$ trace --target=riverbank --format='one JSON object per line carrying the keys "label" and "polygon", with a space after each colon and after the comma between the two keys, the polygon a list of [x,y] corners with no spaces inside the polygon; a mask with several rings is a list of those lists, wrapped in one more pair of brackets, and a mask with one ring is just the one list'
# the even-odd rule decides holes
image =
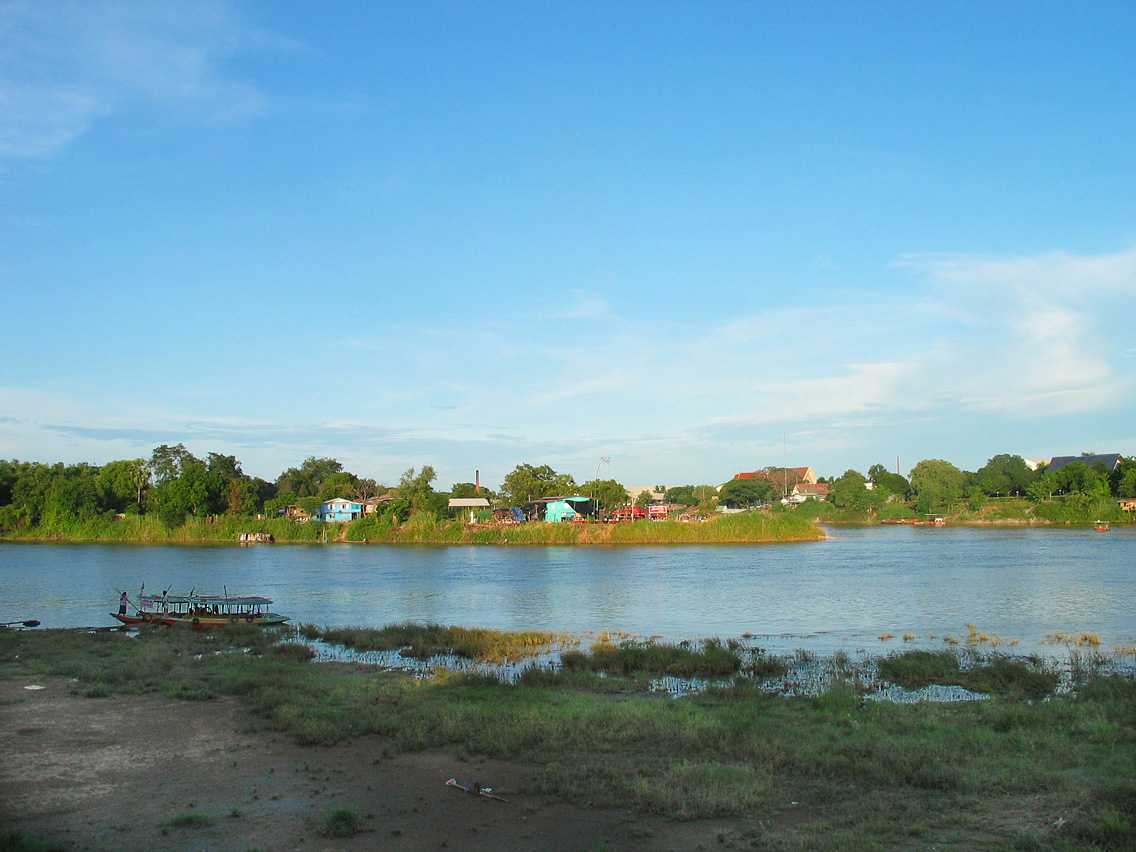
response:
{"label": "riverbank", "polygon": [[586,545],[759,544],[815,541],[825,539],[824,531],[801,514],[756,512],[729,516],[717,516],[700,523],[682,523],[675,521],[643,521],[619,524],[579,524],[467,525],[458,521],[440,520],[429,514],[415,516],[405,523],[394,525],[384,518],[366,518],[343,524],[300,523],[284,519],[263,520],[226,516],[209,519],[190,519],[180,526],[168,528],[156,518],[132,515],[120,520],[99,519],[58,529],[35,528],[2,534],[0,541],[56,542],[63,543],[236,544],[241,533],[269,533],[276,543],[366,543],[400,545]]}
{"label": "riverbank", "polygon": [[[1086,503],[1068,503],[1059,499],[1037,502],[1016,498],[990,499],[974,509],[964,506],[942,513],[948,526],[985,527],[1032,527],[1047,528],[1093,527],[1099,520],[1118,526],[1136,526],[1136,514],[1120,509],[1115,500],[1103,499]],[[841,509],[829,503],[808,502],[792,510],[820,523],[841,526],[872,526],[891,523],[905,523],[922,517],[907,503],[892,503],[883,505],[876,511]]]}
{"label": "riverbank", "polygon": [[[145,631],[134,640],[119,632],[39,631],[0,633],[0,730],[6,759],[0,770],[4,829],[63,848],[120,848],[142,833],[153,848],[243,848],[292,842],[318,843],[339,824],[335,848],[618,848],[622,849],[919,847],[1126,848],[1133,844],[1136,790],[1128,769],[1136,759],[1136,683],[1116,676],[1086,680],[1072,693],[1037,702],[1027,679],[993,673],[984,681],[995,693],[986,701],[908,706],[866,700],[853,684],[838,684],[818,698],[774,698],[738,685],[675,701],[611,688],[622,676],[579,671],[545,675],[510,686],[476,676],[439,676],[425,681],[365,666],[314,663],[296,646],[275,649],[262,632]],[[447,776],[493,784],[508,803],[478,800],[444,787]],[[915,657],[895,675],[916,679],[943,672]],[[125,757],[133,768],[111,785],[98,780]],[[163,764],[176,754],[180,771],[172,776]]]}

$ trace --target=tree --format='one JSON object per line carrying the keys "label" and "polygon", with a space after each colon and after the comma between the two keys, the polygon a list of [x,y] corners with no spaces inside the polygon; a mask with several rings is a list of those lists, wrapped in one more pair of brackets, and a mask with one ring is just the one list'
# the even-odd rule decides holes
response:
{"label": "tree", "polygon": [[379,494],[381,489],[384,493],[387,488],[378,484],[375,479],[367,478],[357,478],[355,484],[353,495],[356,500],[363,502]]}
{"label": "tree", "polygon": [[1080,461],[1075,461],[1054,472],[1059,491],[1069,494],[1083,494],[1090,497],[1106,497],[1110,496],[1108,477],[1099,467],[1092,467]]}
{"label": "tree", "polygon": [[1116,491],[1117,497],[1128,498],[1136,497],[1136,465],[1133,466],[1124,472],[1119,479]]}
{"label": "tree", "polygon": [[261,505],[258,486],[255,480],[242,476],[228,482],[226,490],[226,511],[233,515],[252,515],[257,513]]}
{"label": "tree", "polygon": [[240,463],[235,456],[211,452],[207,456],[206,462],[209,473],[216,475],[226,482],[230,482],[243,476]]}
{"label": "tree", "polygon": [[1000,454],[989,459],[985,465],[976,472],[975,483],[985,494],[993,496],[1024,494],[1036,475],[1026,464],[1020,455]]}
{"label": "tree", "polygon": [[185,447],[181,442],[173,446],[161,444],[152,451],[150,467],[155,482],[159,485],[179,477],[186,464],[193,462],[199,462]]}
{"label": "tree", "polygon": [[987,495],[983,488],[977,484],[973,484],[966,489],[966,497],[968,508],[972,511],[977,511],[985,504]]}
{"label": "tree", "polygon": [[423,511],[435,508],[433,498],[434,492],[431,484],[436,478],[436,474],[432,466],[425,465],[417,473],[413,467],[408,469],[401,477],[399,488],[399,496],[410,503],[414,511]]}
{"label": "tree", "polygon": [[527,464],[520,464],[505,477],[502,487],[503,493],[512,504],[521,504],[533,499],[571,494],[578,489],[572,476],[558,473],[548,465],[534,466]]}
{"label": "tree", "polygon": [[723,485],[718,492],[719,502],[731,508],[749,508],[769,502],[774,495],[774,484],[764,479],[733,479]]}
{"label": "tree", "polygon": [[652,492],[648,491],[641,491],[636,497],[634,502],[637,507],[647,509],[653,502]]}
{"label": "tree", "polygon": [[315,493],[323,501],[355,494],[358,488],[358,479],[354,474],[344,471],[338,471],[327,475],[322,481]]}
{"label": "tree", "polygon": [[342,464],[334,458],[323,458],[309,457],[297,468],[290,468],[281,473],[277,480],[277,487],[280,492],[291,492],[300,497],[315,496],[319,494],[325,480],[331,475],[342,471]]}
{"label": "tree", "polygon": [[629,501],[629,496],[625,487],[618,481],[611,479],[588,481],[579,486],[580,493],[594,500],[597,506],[610,509],[626,505]]}
{"label": "tree", "polygon": [[948,510],[951,504],[961,498],[966,482],[966,475],[954,465],[944,460],[931,459],[920,461],[911,472],[911,485],[916,495],[916,507],[919,512],[928,513]]}
{"label": "tree", "polygon": [[55,478],[48,492],[43,511],[43,524],[49,527],[58,526],[74,520],[84,521],[99,515],[98,491],[94,475],[80,475],[62,476]]}
{"label": "tree", "polygon": [[1052,473],[1045,473],[1036,476],[1027,488],[1026,493],[1031,500],[1038,502],[1050,499],[1059,487],[1056,476]]}
{"label": "tree", "polygon": [[139,512],[142,508],[142,496],[145,485],[149,483],[149,471],[145,460],[140,459],[110,461],[100,469],[96,481],[100,502],[104,508],[116,512],[122,512],[132,506]]}
{"label": "tree", "polygon": [[850,509],[857,511],[866,511],[874,504],[873,495],[866,487],[867,479],[857,471],[849,469],[840,477],[834,480],[830,485],[829,498],[838,508]]}
{"label": "tree", "polygon": [[1131,457],[1121,461],[1119,465],[1109,475],[1110,486],[1114,495],[1118,497],[1136,497],[1136,458]]}
{"label": "tree", "polygon": [[868,478],[873,483],[874,489],[884,495],[894,495],[900,498],[906,497],[911,490],[911,486],[907,479],[900,475],[889,471],[882,464],[875,464],[868,469]]}

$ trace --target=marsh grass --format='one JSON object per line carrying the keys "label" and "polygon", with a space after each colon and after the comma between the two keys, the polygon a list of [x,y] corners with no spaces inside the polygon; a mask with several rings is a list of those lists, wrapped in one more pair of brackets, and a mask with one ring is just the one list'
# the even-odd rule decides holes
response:
{"label": "marsh grass", "polygon": [[699,647],[635,641],[626,641],[618,645],[601,642],[591,648],[590,653],[572,652],[561,655],[562,665],[566,671],[588,671],[627,676],[642,673],[679,676],[683,677],[732,675],[741,669],[742,661],[737,651],[724,646],[720,640],[710,639],[703,641]]}
{"label": "marsh grass", "polygon": [[1023,660],[996,654],[971,660],[972,665],[964,668],[960,656],[953,651],[932,651],[914,650],[888,656],[879,661],[880,677],[908,688],[919,688],[933,684],[956,685],[977,692],[1033,698],[1042,698],[1052,693],[1059,680],[1057,673],[1044,667],[1038,659]]}
{"label": "marsh grass", "polygon": [[542,631],[509,631],[428,624],[402,623],[376,629],[359,627],[331,628],[320,630],[319,635],[325,642],[340,644],[360,651],[401,649],[403,655],[424,660],[434,655],[450,654],[482,661],[503,661],[520,659],[555,643],[573,641],[568,637]]}

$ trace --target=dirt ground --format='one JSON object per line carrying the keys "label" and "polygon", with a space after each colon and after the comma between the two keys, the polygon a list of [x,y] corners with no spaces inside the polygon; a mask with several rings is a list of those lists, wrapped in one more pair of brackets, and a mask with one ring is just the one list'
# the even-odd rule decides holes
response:
{"label": "dirt ground", "polygon": [[[367,737],[339,747],[301,747],[284,735],[268,730],[233,698],[191,703],[157,696],[93,699],[71,696],[67,681],[45,678],[42,690],[27,690],[25,679],[0,683],[0,828],[70,849],[285,850],[380,849],[403,850],[626,850],[743,848],[747,826],[727,819],[680,823],[661,817],[642,817],[620,808],[585,808],[531,792],[532,768],[498,761],[464,762],[442,751],[388,756],[381,737]],[[347,839],[325,838],[319,832],[321,818],[334,807],[350,807],[364,818],[365,832]],[[447,777],[494,786],[508,803],[480,799],[444,786]],[[175,816],[196,812],[212,818],[205,827],[170,827]]]}

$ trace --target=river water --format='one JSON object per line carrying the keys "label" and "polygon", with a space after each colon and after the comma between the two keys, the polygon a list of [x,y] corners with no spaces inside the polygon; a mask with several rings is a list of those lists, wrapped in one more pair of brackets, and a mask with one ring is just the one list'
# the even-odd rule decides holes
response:
{"label": "river water", "polygon": [[37,617],[47,627],[108,626],[119,589],[135,596],[143,580],[148,591],[171,590],[265,594],[296,623],[378,626],[403,619],[511,629],[545,629],[587,636],[610,630],[674,640],[752,634],[769,650],[877,650],[900,647],[906,632],[914,635],[908,646],[941,647],[945,636],[965,637],[968,623],[1023,652],[1045,648],[1048,634],[1098,632],[1104,646],[1136,645],[1136,529],[1116,529],[1105,535],[1086,530],[885,527],[830,530],[828,541],[792,545],[586,548],[582,547],[393,547],[373,545],[210,547],[111,545],[0,544],[0,621]]}

